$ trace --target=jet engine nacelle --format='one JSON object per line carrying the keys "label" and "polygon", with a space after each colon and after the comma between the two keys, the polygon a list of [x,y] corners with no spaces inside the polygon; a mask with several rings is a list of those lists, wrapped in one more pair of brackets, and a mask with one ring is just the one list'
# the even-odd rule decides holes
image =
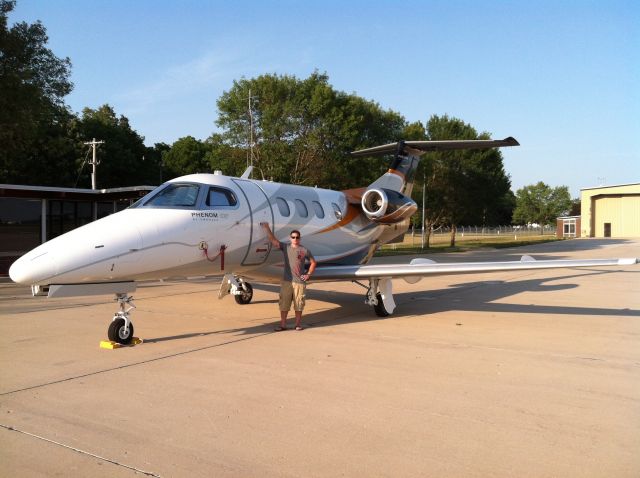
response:
{"label": "jet engine nacelle", "polygon": [[379,189],[370,189],[365,192],[362,197],[361,202],[362,209],[368,219],[377,223],[392,224],[399,222],[411,216],[417,209],[416,203],[410,198],[396,191],[381,188]]}

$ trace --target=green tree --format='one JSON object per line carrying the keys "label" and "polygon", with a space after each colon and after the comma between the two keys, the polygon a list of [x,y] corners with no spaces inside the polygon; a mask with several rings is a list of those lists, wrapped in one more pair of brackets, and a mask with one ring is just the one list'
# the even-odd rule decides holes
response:
{"label": "green tree", "polygon": [[[293,76],[264,75],[248,80],[234,81],[233,87],[218,99],[219,116],[217,123],[223,130],[221,138],[228,146],[249,151],[253,137],[253,162],[259,176],[279,181],[301,184],[316,184],[324,187],[343,188],[363,185],[353,183],[354,179],[372,180],[381,173],[383,161],[349,157],[348,153],[359,148],[399,139],[405,122],[398,113],[383,110],[376,104],[353,95],[334,90],[329,83],[327,75],[315,72],[303,81]],[[248,108],[250,95],[252,108]]]}
{"label": "green tree", "polygon": [[9,26],[8,15],[13,11],[16,2],[12,0],[0,0],[0,182],[32,184],[68,184],[75,169],[73,165],[77,151],[76,146],[68,134],[73,122],[73,116],[65,106],[63,99],[71,91],[73,86],[69,79],[71,64],[69,58],[59,59],[47,46],[48,39],[45,28],[39,21],[32,24],[22,22]]}
{"label": "green tree", "polygon": [[[97,150],[97,158],[99,162],[97,178],[97,188],[104,188],[139,185],[145,183],[156,183],[160,164],[154,162],[154,156],[149,157],[148,162],[146,156],[148,149],[143,143],[144,138],[131,128],[129,121],[125,116],[117,116],[113,108],[106,104],[96,109],[84,108],[77,126],[76,136],[79,143],[89,141],[93,139],[105,141]],[[79,186],[90,186],[90,169],[84,166],[80,180]],[[79,159],[79,168],[83,167]]]}
{"label": "green tree", "polygon": [[568,214],[570,216],[576,216],[581,215],[581,199],[579,198],[573,198],[571,202],[571,206],[569,211]]}
{"label": "green tree", "polygon": [[225,175],[238,176],[242,175],[250,161],[248,150],[238,147],[234,147],[224,141],[224,137],[220,134],[214,132],[205,142],[209,148],[205,155],[205,161],[207,162],[209,170],[213,171],[218,170],[222,171]]}
{"label": "green tree", "polygon": [[[451,227],[451,247],[455,245],[457,226],[463,223],[488,225],[495,224],[504,217],[511,202],[510,181],[504,169],[502,155],[498,149],[489,150],[464,150],[426,153],[423,158],[423,175],[427,180],[427,206],[424,221],[429,232],[434,225],[445,224]],[[427,123],[426,131],[428,140],[445,140],[458,139],[463,140],[490,139],[488,132],[479,134],[472,126],[459,119],[433,115]]]}
{"label": "green tree", "polygon": [[162,154],[165,152],[170,150],[171,146],[163,142],[155,143],[153,147],[146,147],[145,161],[149,160],[149,169],[147,169],[147,174],[148,178],[145,184],[154,185],[160,184],[168,179],[165,176],[163,169]]}
{"label": "green tree", "polygon": [[418,121],[417,122],[409,123],[404,126],[402,133],[402,139],[405,140],[417,141],[426,140],[427,136],[425,127],[422,122]]}
{"label": "green tree", "polygon": [[179,139],[174,143],[169,150],[162,153],[163,170],[165,175],[164,181],[179,176],[190,174],[211,172],[210,164],[207,160],[207,154],[210,150],[209,146],[201,141],[191,136],[187,136]]}
{"label": "green tree", "polygon": [[555,223],[555,219],[559,216],[566,215],[572,205],[571,199],[567,186],[561,186],[552,188],[543,182],[539,182],[533,185],[529,185],[517,190],[516,195],[516,206],[513,215],[513,224],[528,224],[535,223],[543,226]]}

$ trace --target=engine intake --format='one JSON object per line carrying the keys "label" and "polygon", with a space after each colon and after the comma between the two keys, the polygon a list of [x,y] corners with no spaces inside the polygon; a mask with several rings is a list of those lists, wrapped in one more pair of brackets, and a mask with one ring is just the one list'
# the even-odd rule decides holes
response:
{"label": "engine intake", "polygon": [[411,216],[417,209],[416,203],[410,198],[396,191],[380,188],[382,189],[369,189],[363,195],[361,201],[362,210],[369,219],[375,222],[380,223],[391,224],[399,222]]}

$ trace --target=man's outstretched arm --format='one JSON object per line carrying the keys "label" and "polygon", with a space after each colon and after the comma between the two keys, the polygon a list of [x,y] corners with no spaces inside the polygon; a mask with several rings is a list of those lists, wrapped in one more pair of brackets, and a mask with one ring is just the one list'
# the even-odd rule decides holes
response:
{"label": "man's outstretched arm", "polygon": [[267,222],[263,222],[259,224],[263,227],[268,238],[274,247],[279,248],[280,246],[280,242],[274,235],[270,228],[269,224]]}

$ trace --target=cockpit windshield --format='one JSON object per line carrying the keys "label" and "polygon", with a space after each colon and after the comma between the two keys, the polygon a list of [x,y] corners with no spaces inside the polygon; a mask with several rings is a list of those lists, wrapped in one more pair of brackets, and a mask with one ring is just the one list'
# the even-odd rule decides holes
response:
{"label": "cockpit windshield", "polygon": [[152,207],[195,207],[198,197],[200,186],[193,184],[172,183],[163,189],[149,200],[144,203],[143,207],[151,206]]}

